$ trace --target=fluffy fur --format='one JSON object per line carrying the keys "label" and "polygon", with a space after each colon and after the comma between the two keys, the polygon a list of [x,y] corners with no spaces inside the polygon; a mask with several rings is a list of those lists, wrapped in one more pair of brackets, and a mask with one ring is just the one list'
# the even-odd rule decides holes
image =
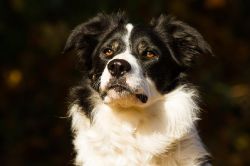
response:
{"label": "fluffy fur", "polygon": [[124,14],[118,13],[112,15],[100,14],[77,27],[70,36],[66,44],[65,51],[72,49],[77,51],[85,74],[81,83],[71,90],[71,102],[69,114],[72,119],[72,128],[74,135],[74,145],[76,153],[75,164],[81,166],[185,166],[198,166],[207,164],[208,153],[205,149],[197,133],[195,123],[198,119],[199,109],[197,104],[198,94],[194,87],[188,84],[184,76],[187,70],[192,64],[193,58],[201,54],[212,54],[210,48],[199,33],[194,29],[186,24],[170,16],[163,15],[156,19],[152,20],[150,25],[133,25],[128,22]]}

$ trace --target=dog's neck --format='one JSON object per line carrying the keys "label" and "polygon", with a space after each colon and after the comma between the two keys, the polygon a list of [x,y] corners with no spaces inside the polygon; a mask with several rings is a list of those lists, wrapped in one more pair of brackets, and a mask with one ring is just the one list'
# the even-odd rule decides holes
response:
{"label": "dog's neck", "polygon": [[[92,113],[94,114],[92,124],[83,113],[80,107],[76,105],[72,106],[70,113],[72,117],[72,125],[75,135],[75,145],[82,148],[78,152],[78,156],[81,158],[85,158],[83,154],[90,153],[86,151],[86,147],[91,146],[94,154],[96,155],[107,154],[111,154],[115,151],[121,151],[126,156],[131,156],[131,154],[127,154],[132,149],[135,154],[139,153],[138,161],[144,158],[150,158],[166,152],[175,149],[176,143],[180,142],[183,140],[189,140],[198,139],[194,123],[197,119],[198,106],[195,103],[196,91],[192,89],[187,89],[183,86],[164,96],[164,100],[159,100],[147,107],[141,108],[135,108],[137,107],[115,109],[104,103],[100,103],[95,106]],[[93,157],[91,154],[88,156]]]}

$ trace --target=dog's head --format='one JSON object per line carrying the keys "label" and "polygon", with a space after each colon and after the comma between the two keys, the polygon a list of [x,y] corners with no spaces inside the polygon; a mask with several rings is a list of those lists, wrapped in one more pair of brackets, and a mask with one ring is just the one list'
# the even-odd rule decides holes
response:
{"label": "dog's head", "polygon": [[123,107],[136,106],[143,106],[151,103],[160,97],[175,88],[179,83],[183,74],[190,66],[194,58],[200,54],[212,54],[210,47],[204,40],[202,36],[193,28],[171,16],[161,15],[158,19],[153,19],[149,25],[134,25],[130,24],[122,13],[112,15],[100,14],[86,22],[76,27],[71,34],[68,39],[65,47],[65,51],[72,49],[76,50],[80,58],[81,64],[88,78],[92,88],[97,92],[105,103],[123,106]]}

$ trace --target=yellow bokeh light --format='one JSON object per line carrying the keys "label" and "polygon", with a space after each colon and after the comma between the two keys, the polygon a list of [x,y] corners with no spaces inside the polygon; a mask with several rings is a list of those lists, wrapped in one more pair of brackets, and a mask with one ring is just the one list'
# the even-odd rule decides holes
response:
{"label": "yellow bokeh light", "polygon": [[21,71],[16,69],[12,70],[7,74],[6,82],[9,87],[13,88],[18,86],[21,82],[23,77]]}

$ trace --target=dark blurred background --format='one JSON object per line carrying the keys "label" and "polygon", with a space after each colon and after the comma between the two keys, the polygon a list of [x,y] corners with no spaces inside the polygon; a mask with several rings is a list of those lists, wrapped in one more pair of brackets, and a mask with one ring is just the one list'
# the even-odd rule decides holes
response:
{"label": "dark blurred background", "polygon": [[137,0],[119,1],[115,0],[103,1],[93,0],[89,1],[77,0],[72,1],[62,0],[44,0],[40,1],[28,0],[0,0],[0,7],[0,94],[0,165],[9,166],[45,166],[56,166],[71,165],[73,157],[70,128],[70,121],[66,118],[67,106],[67,96],[69,88],[80,80],[81,73],[76,70],[76,57],[72,54],[62,55],[61,52],[67,37],[72,29],[78,24],[93,16],[98,12],[102,11],[110,13],[119,9],[126,10],[132,21],[141,22],[148,21],[152,16],[156,16],[162,12],[168,12],[197,28],[213,48],[215,57],[201,57],[193,71],[192,81],[199,86],[203,100],[202,106],[203,110],[202,119],[198,124],[201,136],[213,156],[213,165],[242,166],[250,165],[250,57],[250,0],[163,0]]}

